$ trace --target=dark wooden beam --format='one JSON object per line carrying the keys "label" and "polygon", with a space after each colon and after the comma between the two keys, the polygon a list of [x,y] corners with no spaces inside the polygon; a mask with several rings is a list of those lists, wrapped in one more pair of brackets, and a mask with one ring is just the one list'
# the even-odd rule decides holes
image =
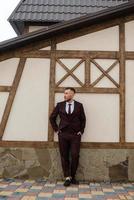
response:
{"label": "dark wooden beam", "polygon": [[130,52],[128,51],[126,52],[125,53],[125,59],[128,60],[134,60],[134,51]]}
{"label": "dark wooden beam", "polygon": [[125,142],[125,26],[124,22],[121,22],[119,26],[119,45],[120,61],[120,74],[119,72],[120,76],[119,78],[120,80],[120,142],[123,143]]}
{"label": "dark wooden beam", "polygon": [[0,92],[10,92],[12,88],[11,86],[0,86]]}
{"label": "dark wooden beam", "polygon": [[[51,51],[52,49],[50,64],[50,69],[49,84],[49,114],[48,119],[54,107],[55,103],[55,95],[54,91],[55,83],[55,79],[56,63],[55,51],[56,49],[56,41],[54,38],[51,42]],[[53,142],[54,138],[54,132],[50,123],[50,120],[48,123],[48,140],[49,142]]]}
{"label": "dark wooden beam", "polygon": [[[95,87],[97,88],[93,87],[88,87],[88,88],[84,86],[85,87],[75,87],[76,92],[79,93],[101,93],[99,94],[104,93],[108,93],[119,94],[120,93],[120,89],[118,88],[99,88]],[[56,92],[59,93],[63,93],[64,92],[64,88],[62,87],[57,87],[59,88],[55,88],[55,94]]]}
{"label": "dark wooden beam", "polygon": [[[59,145],[58,142],[54,141],[56,142],[40,141],[16,141],[2,140],[4,141],[0,141],[0,147],[20,147],[37,148],[51,148],[55,149],[53,148],[58,148]],[[134,149],[134,142],[128,143],[129,142],[124,143],[120,143],[104,142],[81,142],[81,148],[86,149],[94,148],[95,149]]]}
{"label": "dark wooden beam", "polygon": [[53,53],[49,50],[33,50],[35,51],[25,52],[17,52],[13,55],[16,57],[19,58],[21,57],[22,58],[50,58],[51,57],[51,53]]}

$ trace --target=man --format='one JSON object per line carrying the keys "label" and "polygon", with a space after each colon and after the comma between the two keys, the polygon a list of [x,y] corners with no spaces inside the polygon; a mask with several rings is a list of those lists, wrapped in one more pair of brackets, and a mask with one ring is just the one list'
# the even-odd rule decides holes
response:
{"label": "man", "polygon": [[[78,182],[75,178],[76,171],[78,166],[79,158],[80,147],[81,137],[84,132],[85,125],[86,123],[86,119],[84,109],[82,103],[79,102],[73,99],[73,98],[75,94],[75,89],[72,87],[66,87],[64,91],[64,98],[65,100],[58,103],[57,104],[54,109],[49,118],[52,126],[54,130],[58,135],[59,145],[59,149],[61,158],[61,162],[64,175],[65,179],[64,186],[68,186],[72,183],[73,184],[77,184]],[[60,119],[59,126],[56,121],[58,114],[60,118]],[[69,155],[71,152],[71,162],[70,164]]]}

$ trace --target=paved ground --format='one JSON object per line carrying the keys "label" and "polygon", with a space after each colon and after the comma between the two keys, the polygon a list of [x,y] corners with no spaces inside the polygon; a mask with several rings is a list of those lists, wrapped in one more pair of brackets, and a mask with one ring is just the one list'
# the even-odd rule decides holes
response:
{"label": "paved ground", "polygon": [[98,183],[94,182],[80,182],[79,185],[73,185],[73,184],[68,187],[64,187],[62,181],[54,182],[47,181],[43,179],[37,180],[31,180],[9,179],[0,179],[0,200],[5,200],[3,199],[12,200],[19,200],[17,199],[26,200],[79,200],[86,200],[90,199],[95,200],[126,200],[126,199],[130,200],[134,199],[134,182],[127,182],[121,183],[117,182],[112,183],[108,182],[102,182]]}

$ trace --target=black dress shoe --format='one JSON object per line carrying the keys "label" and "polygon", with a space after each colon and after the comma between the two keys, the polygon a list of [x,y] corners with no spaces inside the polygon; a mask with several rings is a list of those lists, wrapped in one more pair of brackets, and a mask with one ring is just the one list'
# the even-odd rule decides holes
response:
{"label": "black dress shoe", "polygon": [[71,181],[72,184],[79,184],[79,180],[78,182],[75,178],[72,178]]}
{"label": "black dress shoe", "polygon": [[71,179],[66,179],[64,183],[64,186],[69,186],[71,183]]}

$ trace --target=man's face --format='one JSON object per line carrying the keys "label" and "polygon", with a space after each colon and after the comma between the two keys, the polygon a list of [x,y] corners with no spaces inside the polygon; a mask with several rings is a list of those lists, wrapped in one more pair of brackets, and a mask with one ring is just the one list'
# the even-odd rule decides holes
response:
{"label": "man's face", "polygon": [[75,93],[71,90],[69,89],[68,89],[64,91],[64,99],[67,101],[71,100],[72,99],[73,99]]}

